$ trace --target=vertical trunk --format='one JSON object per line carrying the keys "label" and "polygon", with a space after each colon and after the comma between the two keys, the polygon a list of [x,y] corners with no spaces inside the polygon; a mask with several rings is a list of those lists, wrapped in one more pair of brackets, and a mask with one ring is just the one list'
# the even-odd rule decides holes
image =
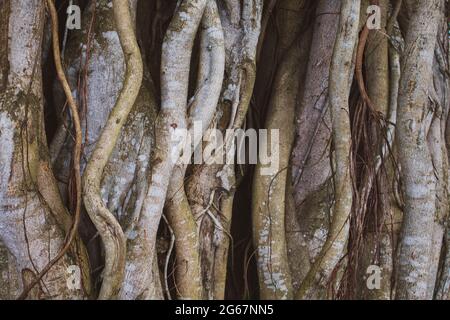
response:
{"label": "vertical trunk", "polygon": [[428,141],[437,178],[436,205],[436,217],[434,221],[433,233],[431,270],[428,282],[428,294],[438,299],[444,299],[449,293],[447,283],[447,290],[445,283],[449,273],[448,256],[448,236],[444,233],[448,230],[449,208],[449,196],[448,192],[449,184],[449,160],[448,147],[446,143],[446,131],[450,105],[450,78],[448,72],[449,61],[448,58],[449,47],[448,36],[448,24],[445,15],[440,15],[439,28],[434,54],[433,71],[433,85],[430,85],[430,91],[434,97],[433,101],[435,106],[436,112],[428,137]]}
{"label": "vertical trunk", "polygon": [[325,243],[300,287],[296,298],[313,298],[325,292],[331,274],[344,254],[348,236],[349,218],[352,205],[352,186],[350,174],[350,146],[351,140],[349,110],[349,95],[352,76],[353,54],[357,41],[357,35],[359,23],[360,0],[343,0],[341,6],[340,21],[331,62],[329,92],[334,154],[333,164],[335,168],[334,177],[334,202],[332,219]]}
{"label": "vertical trunk", "polygon": [[330,67],[336,35],[336,27],[339,21],[339,15],[331,13],[339,12],[341,1],[335,0],[331,1],[319,1],[317,6],[308,65],[297,112],[296,135],[296,142],[292,154],[292,177],[295,205],[295,211],[287,213],[287,233],[290,256],[293,273],[294,287],[297,291],[321,249],[326,239],[330,223],[331,205],[331,176],[332,172],[330,147],[331,143],[331,122],[329,106],[329,77]]}
{"label": "vertical trunk", "polygon": [[263,164],[259,162],[256,167],[253,180],[252,203],[252,216],[254,245],[256,249],[256,255],[259,279],[260,295],[261,299],[293,299],[293,293],[292,280],[288,260],[285,224],[285,204],[286,188],[290,155],[294,138],[294,120],[292,115],[295,111],[300,82],[305,72],[305,64],[299,65],[306,56],[308,45],[308,36],[300,35],[300,29],[308,7],[304,2],[292,1],[280,1],[277,7],[277,18],[281,21],[279,45],[276,56],[281,57],[272,89],[273,94],[270,100],[264,128],[268,130],[268,139],[259,143],[267,143],[267,147],[272,145],[271,140],[275,129],[279,142],[279,150],[267,150],[272,156],[278,151],[279,163],[277,171],[267,174]]}
{"label": "vertical trunk", "polygon": [[[2,32],[7,32],[8,38],[7,45],[2,53],[2,61],[6,62],[7,69],[2,69],[2,74],[8,77],[3,83],[0,94],[0,142],[2,149],[0,160],[0,237],[9,252],[8,259],[11,268],[16,268],[12,273],[20,274],[20,281],[11,283],[10,292],[11,297],[15,296],[31,282],[34,278],[60,250],[64,243],[64,232],[70,231],[71,219],[60,199],[55,180],[49,167],[49,160],[43,121],[43,104],[41,62],[41,50],[45,10],[44,1],[7,1],[0,4],[2,15]],[[71,265],[79,265],[79,261],[87,257],[77,257],[76,251],[83,255],[83,251],[71,250],[63,258],[59,260],[31,291],[28,296],[32,298],[82,298],[90,293],[83,290],[71,290],[66,283],[67,268]],[[87,274],[86,265],[80,265],[83,276]],[[8,14],[3,15],[7,10],[4,6],[10,6]],[[85,282],[85,288],[89,289],[89,283]],[[3,21],[8,25],[5,29]]]}
{"label": "vertical trunk", "polygon": [[405,205],[398,260],[396,297],[400,299],[431,299],[432,295],[428,289],[432,257],[432,250],[434,222],[436,215],[436,178],[434,174],[432,158],[430,148],[427,142],[427,137],[434,114],[429,98],[429,85],[432,81],[432,72],[433,56],[438,28],[440,11],[443,1],[439,0],[425,1],[415,1],[411,8],[411,15],[405,39],[405,53],[407,57],[402,62],[402,74],[400,82],[399,105],[399,111],[397,117],[397,133],[399,157],[404,188],[404,197]]}
{"label": "vertical trunk", "polygon": [[[229,236],[234,195],[236,188],[235,166],[231,164],[215,165],[193,166],[192,171],[192,179],[187,183],[186,191],[194,217],[198,218],[200,243],[204,297],[210,299],[223,299],[225,295],[225,288],[230,234]],[[218,108],[219,117],[213,127],[223,131],[227,129],[237,129],[243,126],[253,90],[255,78],[255,66],[257,45],[260,33],[263,1],[257,0],[245,0],[241,3],[235,0],[228,0],[223,3],[219,1],[218,6],[225,38],[225,76]],[[230,150],[223,150],[224,155]]]}
{"label": "vertical trunk", "polygon": [[[197,126],[201,124],[201,135],[205,134],[215,114],[223,80],[225,59],[224,37],[217,6],[214,1],[208,0],[202,20],[201,26],[200,57],[196,93],[188,107],[188,128],[192,138],[194,139],[191,151],[201,147],[201,142],[193,130],[193,125]],[[187,164],[177,164],[174,169],[170,181],[166,203],[166,212],[175,235],[176,260],[175,270],[176,274],[176,288],[180,299],[202,299],[202,286],[199,244],[196,222],[192,214],[184,188],[185,173],[187,168]]]}

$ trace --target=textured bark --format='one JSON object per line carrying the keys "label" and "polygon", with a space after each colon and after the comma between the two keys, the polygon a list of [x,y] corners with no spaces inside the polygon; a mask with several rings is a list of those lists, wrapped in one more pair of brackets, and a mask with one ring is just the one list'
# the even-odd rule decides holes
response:
{"label": "textured bark", "polygon": [[306,75],[297,110],[296,141],[292,154],[292,172],[293,194],[295,202],[295,210],[287,212],[287,233],[294,287],[297,290],[317,256],[326,239],[329,224],[331,204],[331,174],[332,170],[330,157],[331,133],[331,122],[329,106],[329,77],[330,67],[339,16],[335,14],[326,14],[339,11],[341,1],[319,1],[316,11],[316,17]]}
{"label": "textured bark", "polygon": [[[232,164],[214,165],[195,165],[192,169],[192,178],[187,182],[186,191],[194,217],[198,218],[199,230],[204,298],[209,299],[223,299],[225,294],[228,248],[230,244],[230,231],[233,199],[236,188],[235,166]],[[243,0],[242,7],[239,1],[230,0],[225,3],[218,3],[219,10],[225,37],[225,76],[218,108],[218,120],[213,126],[220,130],[241,128],[243,124],[249,106],[255,79],[255,70],[256,50],[260,32],[263,1],[255,0]],[[222,154],[227,154],[226,145]]]}
{"label": "textured bark", "polygon": [[[69,0],[0,0],[0,299],[325,299],[448,299],[450,289],[449,226],[449,77],[448,0],[385,0]],[[72,3],[81,9],[81,28],[72,29],[73,15],[66,11]],[[367,10],[372,5],[380,6],[381,17]]]}
{"label": "textured bark", "polygon": [[445,141],[445,148],[443,145],[442,154],[447,154],[447,159],[443,159],[442,163],[447,165],[447,169],[445,172],[445,166],[440,178],[440,185],[447,187],[442,190],[447,193],[447,197],[443,199],[445,204],[440,210],[437,222],[444,226],[444,233],[441,258],[438,273],[438,279],[435,290],[435,299],[450,300],[450,242],[448,222],[449,220],[448,201],[446,204],[444,200],[448,200],[448,189],[449,183],[448,178],[448,154],[449,138],[448,119],[450,92],[450,75],[444,70],[448,70],[450,61],[449,48],[449,42],[445,40],[448,37],[446,24],[449,24],[443,16],[441,22],[441,26],[435,50],[435,60],[433,65],[434,87],[438,100],[439,105],[442,109],[441,124],[441,133],[440,142]]}
{"label": "textured bark", "polygon": [[[256,252],[261,299],[293,299],[293,290],[287,251],[285,223],[285,197],[290,155],[294,138],[294,120],[292,115],[295,111],[300,82],[305,71],[305,64],[299,66],[301,59],[306,57],[307,49],[301,48],[301,43],[307,42],[308,36],[300,37],[300,27],[306,13],[304,1],[281,1],[278,7],[281,12],[276,15],[280,20],[281,36],[277,55],[282,57],[273,85],[274,92],[270,100],[264,127],[268,130],[267,144],[271,146],[272,130],[278,130],[276,134],[279,140],[279,148],[275,150],[269,150],[270,155],[278,151],[279,161],[279,169],[271,174],[263,174],[265,165],[259,162],[256,167],[253,180],[252,204],[253,234]],[[304,43],[304,48],[309,48]]]}
{"label": "textured bark", "polygon": [[[125,299],[133,299],[162,298],[161,286],[158,269],[146,267],[153,262],[154,249],[148,243],[144,230],[139,224],[139,214],[149,181],[148,174],[150,154],[154,143],[153,123],[156,117],[156,98],[150,75],[145,71],[143,82],[137,98],[120,134],[116,145],[103,172],[101,184],[101,196],[109,211],[114,214],[127,238],[126,271],[119,297]],[[89,6],[84,13],[82,22],[83,30],[74,34],[69,40],[66,51],[66,60],[71,78],[72,86],[77,88],[77,95],[84,108],[85,118],[83,122],[84,146],[83,169],[93,150],[118,96],[123,82],[125,70],[124,58],[114,22],[112,2],[104,0]],[[67,194],[66,186],[68,165],[67,150],[71,148],[71,140],[64,139],[62,147],[52,149],[59,150],[55,156],[55,168],[58,173],[62,192]],[[92,231],[89,221],[85,218],[81,231],[88,242],[91,255],[96,259],[92,262],[94,268],[102,267],[102,262],[98,257],[99,252],[96,242],[96,230]],[[131,15],[135,17],[136,1],[130,3]],[[59,144],[57,132],[51,146]],[[62,125],[62,131],[66,127]]]}
{"label": "textured bark", "polygon": [[[188,107],[188,126],[193,142],[192,151],[200,147],[201,141],[197,141],[209,127],[215,113],[221,89],[224,71],[225,58],[224,37],[217,7],[214,1],[209,0],[206,6],[201,25],[201,35],[199,70],[196,93]],[[176,254],[176,286],[179,297],[185,299],[202,299],[202,286],[199,245],[196,222],[190,208],[184,189],[184,182],[187,165],[178,163],[173,170],[168,189],[166,208],[169,221],[174,231]],[[195,123],[197,126],[201,124],[203,132],[197,137],[192,127]]]}
{"label": "textured bark", "polygon": [[[391,198],[391,187],[390,183],[395,177],[395,171],[390,161],[393,138],[393,130],[395,123],[399,76],[398,55],[395,48],[391,48],[392,53],[391,66],[389,64],[389,41],[386,36],[388,20],[397,21],[392,9],[388,18],[389,9],[388,0],[378,1],[381,11],[380,30],[373,30],[369,32],[364,54],[365,76],[367,93],[376,112],[389,122],[382,129],[381,138],[376,122],[369,127],[372,143],[371,148],[378,153],[375,165],[375,172],[369,172],[368,182],[362,189],[366,191],[360,204],[366,206],[364,196],[370,192],[375,193],[380,203],[381,210],[373,212],[372,216],[366,217],[366,224],[363,237],[363,244],[360,250],[361,254],[358,273],[358,289],[357,296],[369,299],[380,299],[389,300],[391,293],[391,275],[393,267],[393,244],[392,234],[394,233],[392,219],[395,213],[395,205]],[[368,288],[365,281],[366,273],[370,265],[376,265],[382,268],[381,288],[374,290]],[[363,11],[366,6],[361,6]],[[382,170],[386,168],[386,173]]]}
{"label": "textured bark", "polygon": [[331,61],[329,92],[334,154],[333,161],[335,167],[334,178],[334,200],[333,213],[329,231],[327,235],[327,239],[305,278],[297,294],[297,298],[314,298],[325,289],[332,271],[343,256],[348,235],[349,216],[352,204],[352,192],[350,172],[350,144],[351,140],[348,97],[350,86],[353,53],[357,40],[357,34],[359,23],[360,0],[342,0],[340,19],[338,32]]}
{"label": "textured bark", "polygon": [[135,36],[128,0],[114,0],[113,5],[114,19],[122,48],[125,57],[126,69],[123,86],[120,92],[114,107],[109,116],[107,123],[103,129],[96,146],[88,163],[83,177],[84,195],[84,201],[87,212],[95,225],[102,239],[105,252],[105,266],[103,272],[103,280],[99,296],[101,300],[115,297],[120,290],[125,271],[126,249],[126,240],[122,229],[113,215],[107,208],[101,198],[100,186],[103,171],[113,151],[122,128],[138,95],[141,85],[143,74],[143,69],[141,56]]}
{"label": "textured bark", "polygon": [[[1,183],[0,196],[1,207],[0,216],[0,237],[7,250],[7,261],[10,276],[12,280],[9,284],[8,297],[13,298],[29,285],[51,259],[55,257],[64,244],[64,233],[70,230],[71,218],[61,201],[54,177],[49,167],[49,160],[44,128],[41,60],[40,62],[45,8],[43,1],[14,1],[1,4],[3,13],[9,4],[9,14],[4,16],[7,26],[8,40],[7,53],[8,67],[5,71],[7,80],[1,90],[0,105],[0,141],[2,146],[0,179]],[[28,298],[50,298],[59,299],[82,298],[89,294],[90,287],[85,254],[77,241],[68,254],[64,255],[43,277],[41,282],[29,292]],[[69,265],[80,265],[84,277],[86,290],[71,290],[66,284],[66,273]],[[15,37],[19,32],[21,37]]]}
{"label": "textured bark", "polygon": [[150,175],[151,179],[148,190],[144,198],[140,215],[140,223],[144,231],[149,237],[148,241],[154,257],[156,253],[156,239],[158,227],[166,197],[171,175],[175,165],[177,157],[180,153],[179,144],[172,137],[176,129],[183,129],[187,127],[186,112],[190,63],[194,39],[202,17],[207,1],[194,1],[183,1],[178,8],[167,30],[162,47],[161,74],[161,108],[155,124],[155,148],[152,154]]}
{"label": "textured bark", "polygon": [[433,115],[428,96],[429,84],[432,78],[432,65],[439,20],[439,11],[442,1],[430,1],[428,2],[415,2],[412,7],[411,17],[405,39],[405,53],[409,56],[402,62],[402,76],[400,82],[399,109],[397,120],[399,158],[402,170],[401,174],[404,182],[404,189],[405,213],[403,221],[401,238],[399,246],[396,297],[400,299],[431,299],[432,295],[428,289],[428,285],[432,256],[433,226],[436,213],[436,178],[433,171],[432,159],[427,141],[427,137]]}

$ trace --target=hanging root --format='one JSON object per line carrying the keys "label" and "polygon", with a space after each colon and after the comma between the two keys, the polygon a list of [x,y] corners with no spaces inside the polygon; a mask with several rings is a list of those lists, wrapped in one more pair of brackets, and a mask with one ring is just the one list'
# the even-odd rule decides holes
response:
{"label": "hanging root", "polygon": [[100,194],[100,187],[103,171],[114,148],[124,123],[137,97],[141,85],[143,74],[143,68],[140,51],[134,33],[128,0],[113,0],[113,8],[116,27],[124,54],[126,65],[124,84],[114,107],[102,132],[86,168],[83,180],[85,207],[100,235],[104,246],[105,254],[105,264],[103,272],[103,280],[98,299],[114,298],[120,289],[124,273],[126,246],[126,240],[121,227],[113,215],[104,204]]}
{"label": "hanging root", "polygon": [[73,168],[74,190],[75,195],[74,206],[75,207],[72,220],[72,225],[66,237],[64,245],[56,256],[36,275],[31,283],[26,287],[18,298],[19,299],[25,299],[30,291],[55,264],[66,254],[77,235],[80,218],[81,204],[81,183],[80,164],[82,140],[82,134],[78,108],[75,102],[62,65],[59,45],[58,22],[58,15],[53,0],[46,0],[46,4],[50,14],[52,22],[52,40],[54,60],[58,77],[64,90],[70,109],[75,132],[75,143],[73,153]]}
{"label": "hanging root", "polygon": [[[343,280],[339,289],[339,296],[345,298],[352,298],[359,295],[381,299],[389,299],[390,287],[387,275],[392,268],[392,262],[386,251],[392,250],[389,241],[390,234],[383,224],[391,211],[388,200],[389,194],[386,180],[387,176],[386,162],[389,155],[395,164],[391,151],[393,126],[388,124],[386,118],[389,108],[389,91],[388,46],[387,37],[379,30],[369,31],[366,22],[360,36],[356,56],[355,77],[359,98],[354,100],[353,105],[350,109],[352,121],[352,144],[351,173],[353,185],[353,204],[350,222],[349,240],[347,248],[347,260],[344,269]],[[361,284],[361,276],[370,264],[381,265],[386,275],[382,290],[366,291],[365,284]],[[382,0],[383,18],[387,12],[387,2]],[[367,80],[363,79],[363,66],[366,67]],[[371,0],[370,4],[379,5],[378,1]],[[392,113],[396,111],[395,100],[392,107]],[[392,99],[397,100],[395,94]]]}

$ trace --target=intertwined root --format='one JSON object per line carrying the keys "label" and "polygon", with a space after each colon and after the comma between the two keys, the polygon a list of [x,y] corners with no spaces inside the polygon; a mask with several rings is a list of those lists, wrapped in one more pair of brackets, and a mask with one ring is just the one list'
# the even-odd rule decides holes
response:
{"label": "intertwined root", "polygon": [[[448,211],[448,100],[450,89],[446,1],[332,0],[177,0],[95,0],[82,5],[82,30],[67,30],[60,44],[59,33],[62,4],[52,0],[0,0],[0,16],[10,20],[0,27],[0,75],[0,241],[0,273],[8,277],[0,279],[0,297],[39,298],[160,299],[219,299],[244,296],[267,299],[356,298],[379,299],[443,299],[449,296]],[[243,148],[225,133],[246,129],[269,129]],[[259,158],[254,165],[230,162],[257,150]],[[277,170],[269,171],[260,154],[265,152],[269,158],[277,157]],[[74,271],[70,279],[80,278],[81,288],[71,289],[75,282],[65,282],[69,270]],[[204,163],[187,164],[201,153]],[[180,134],[194,141],[179,142]],[[45,26],[46,9],[52,22]],[[225,163],[214,162],[223,154]],[[53,129],[52,118],[60,122]],[[211,152],[211,140],[218,142]]]}

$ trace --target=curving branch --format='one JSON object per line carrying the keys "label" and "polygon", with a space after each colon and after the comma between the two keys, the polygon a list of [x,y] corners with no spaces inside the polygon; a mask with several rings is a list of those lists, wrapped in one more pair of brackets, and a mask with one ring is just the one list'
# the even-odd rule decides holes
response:
{"label": "curving branch", "polygon": [[[192,177],[186,183],[186,193],[194,216],[198,219],[198,232],[200,240],[200,251],[203,279],[204,298],[211,299],[224,299],[227,278],[228,254],[230,239],[229,229],[231,225],[233,199],[236,188],[234,170],[234,164],[214,164],[212,165],[194,165]],[[255,77],[256,46],[259,38],[263,1],[259,0],[252,0],[238,1],[217,2],[225,37],[226,55],[226,69],[224,79],[223,88],[218,107],[218,122],[214,127],[223,132],[226,129],[238,129],[243,125],[253,92]],[[221,147],[225,155],[232,150],[227,149],[232,145],[231,140],[223,143]],[[225,192],[214,192],[218,190]]]}
{"label": "curving branch", "polygon": [[84,200],[87,212],[95,225],[101,237],[105,252],[105,266],[103,272],[103,281],[98,299],[105,299],[112,298],[118,293],[124,274],[126,243],[125,237],[121,227],[113,215],[104,204],[100,194],[100,187],[103,171],[114,148],[122,128],[132,107],[138,95],[143,76],[143,66],[140,52],[135,35],[128,0],[113,0],[113,8],[116,27],[124,54],[126,65],[124,84],[114,107],[102,132],[86,168],[83,179],[84,195]]}
{"label": "curving branch", "polygon": [[175,166],[174,156],[181,151],[179,143],[171,139],[177,129],[183,129],[187,128],[186,111],[190,63],[195,36],[208,0],[185,0],[179,6],[168,27],[162,47],[161,72],[161,108],[156,121],[155,135],[156,141],[152,156],[151,181],[142,206],[139,224],[148,232],[150,244],[154,251],[158,227],[162,214],[171,175]]}

